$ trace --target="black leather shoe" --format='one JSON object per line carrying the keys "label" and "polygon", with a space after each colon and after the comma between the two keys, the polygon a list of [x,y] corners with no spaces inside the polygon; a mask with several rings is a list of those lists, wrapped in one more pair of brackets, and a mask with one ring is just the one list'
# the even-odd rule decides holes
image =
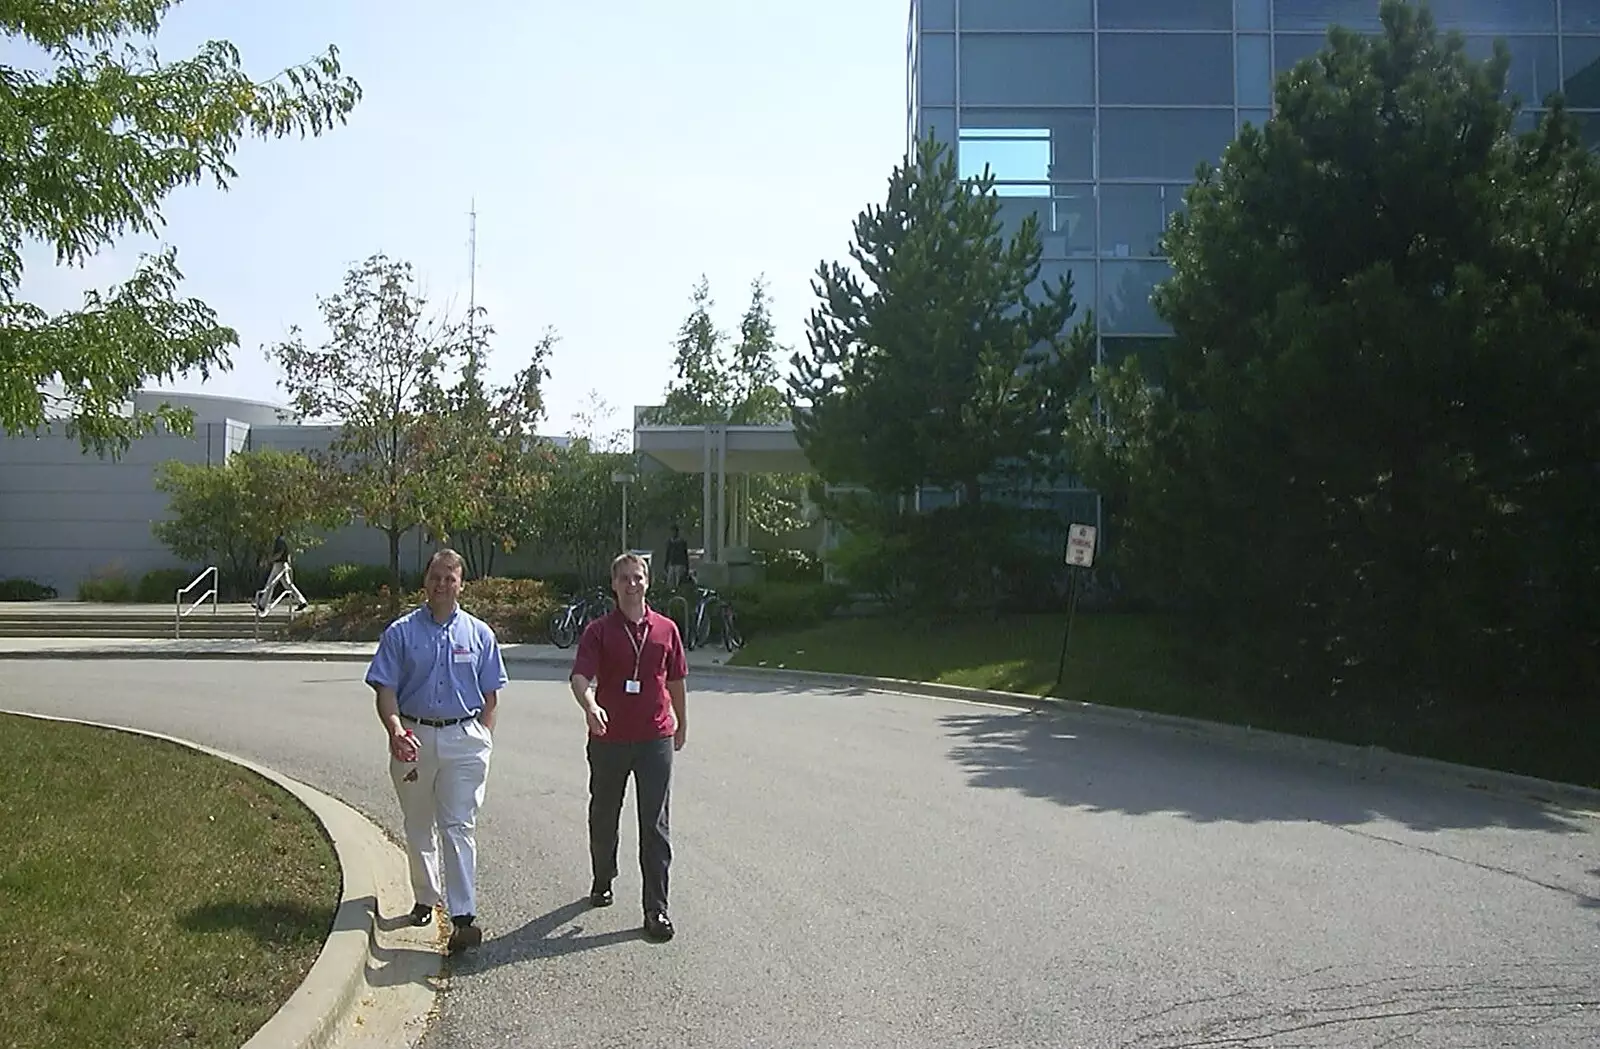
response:
{"label": "black leather shoe", "polygon": [[476,947],[481,944],[483,936],[481,928],[471,923],[471,919],[464,921],[460,917],[453,919],[454,926],[447,945],[448,954],[455,955]]}
{"label": "black leather shoe", "polygon": [[609,885],[603,885],[596,882],[592,887],[589,900],[592,907],[610,907],[614,901],[614,894]]}
{"label": "black leather shoe", "polygon": [[644,923],[644,933],[652,939],[664,942],[672,939],[675,933],[674,925],[663,911],[655,913],[646,913]]}
{"label": "black leather shoe", "polygon": [[410,924],[418,927],[427,926],[432,922],[434,914],[434,907],[418,903],[412,909],[409,916]]}

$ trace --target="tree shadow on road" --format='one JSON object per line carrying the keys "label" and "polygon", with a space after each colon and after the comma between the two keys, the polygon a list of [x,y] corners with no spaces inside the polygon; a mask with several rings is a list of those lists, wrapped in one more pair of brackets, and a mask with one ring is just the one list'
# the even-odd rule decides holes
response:
{"label": "tree shadow on road", "polygon": [[1588,832],[1581,818],[1553,804],[1423,781],[1381,768],[1343,768],[1318,760],[1310,753],[1274,752],[1152,728],[1113,726],[1073,716],[1009,711],[944,715],[940,723],[956,741],[949,752],[974,786],[1012,790],[1085,811],[1134,815],[1171,814],[1201,823],[1315,822],[1346,827],[1387,819],[1421,831],[1499,827],[1564,834]]}

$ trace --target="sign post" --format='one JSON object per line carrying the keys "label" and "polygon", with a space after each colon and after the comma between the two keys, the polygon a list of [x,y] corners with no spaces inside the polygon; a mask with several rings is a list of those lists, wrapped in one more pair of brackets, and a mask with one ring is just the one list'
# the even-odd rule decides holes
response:
{"label": "sign post", "polygon": [[612,474],[612,482],[622,486],[621,542],[620,550],[624,551],[628,549],[627,537],[628,533],[628,486],[636,479],[632,473],[620,471]]}
{"label": "sign post", "polygon": [[1096,542],[1097,528],[1091,525],[1075,523],[1069,526],[1064,556],[1070,577],[1067,617],[1058,665],[1058,674],[1051,694],[1057,694],[1062,686],[1069,640],[1079,593],[1079,576],[1093,567]]}

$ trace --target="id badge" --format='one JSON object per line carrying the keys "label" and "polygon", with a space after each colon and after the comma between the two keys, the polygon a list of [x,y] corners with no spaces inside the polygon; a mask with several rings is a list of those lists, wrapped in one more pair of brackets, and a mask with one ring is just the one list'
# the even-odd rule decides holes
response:
{"label": "id badge", "polygon": [[634,695],[640,694],[641,690],[641,682],[638,680],[628,680],[625,684],[625,690],[627,694]]}

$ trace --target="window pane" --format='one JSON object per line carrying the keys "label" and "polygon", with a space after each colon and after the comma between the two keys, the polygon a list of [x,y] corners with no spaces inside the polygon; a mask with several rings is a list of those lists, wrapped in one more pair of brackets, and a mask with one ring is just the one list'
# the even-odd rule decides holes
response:
{"label": "window pane", "polygon": [[1557,27],[1557,0],[1429,0],[1436,24],[1442,29],[1457,29],[1465,31],[1484,31],[1504,33],[1519,32],[1553,32]]}
{"label": "window pane", "polygon": [[[1011,129],[981,130],[963,129],[961,136],[958,167],[960,178],[980,178],[987,169],[996,181],[995,190],[1001,196],[1025,195],[1030,196],[1048,196],[1048,176],[1051,146],[1048,129]],[[1009,183],[1033,183],[1025,186],[1007,185]]]}
{"label": "window pane", "polygon": [[953,109],[929,108],[921,111],[919,122],[920,126],[914,129],[916,138],[920,139],[926,137],[930,129],[935,138],[949,146],[953,146],[956,141],[955,114]]}
{"label": "window pane", "polygon": [[977,33],[961,37],[960,68],[963,105],[1093,105],[1094,98],[1092,35],[994,35]]}
{"label": "window pane", "polygon": [[1203,160],[1216,163],[1233,137],[1234,113],[1229,110],[1106,110],[1102,112],[1100,136],[1100,162],[1102,178],[1135,178],[1185,181],[1193,179],[1198,164]]}
{"label": "window pane", "polygon": [[1054,181],[1080,181],[1094,179],[1095,143],[1094,111],[1085,109],[1031,109],[1023,110],[963,108],[961,114],[963,129],[1043,129],[1049,132],[1050,154],[1048,178]]}
{"label": "window pane", "polygon": [[1233,105],[1232,37],[1221,34],[1141,34],[1109,34],[1100,36],[1100,100],[1103,105],[1133,104],[1152,105]]}
{"label": "window pane", "polygon": [[969,0],[961,6],[961,25],[964,30],[1030,30],[1034,31],[1087,30],[1093,28],[1093,0]]}
{"label": "window pane", "polygon": [[1170,265],[1164,261],[1109,260],[1102,263],[1103,282],[1098,321],[1101,332],[1124,334],[1164,334],[1171,330],[1156,314],[1149,298],[1156,285],[1170,277]]}
{"label": "window pane", "polygon": [[[1548,94],[1560,89],[1558,42],[1556,37],[1511,37],[1504,39],[1512,60],[1507,75],[1507,95],[1519,97],[1525,106],[1539,106]],[[1488,60],[1493,54],[1495,37],[1476,36],[1466,38],[1465,45],[1467,55],[1477,61]]]}
{"label": "window pane", "polygon": [[1566,77],[1563,87],[1567,105],[1576,109],[1600,109],[1600,38],[1569,38],[1563,43]]}
{"label": "window pane", "polygon": [[1600,0],[1564,0],[1561,9],[1562,29],[1566,32],[1581,32],[1600,33]]}
{"label": "window pane", "polygon": [[1263,129],[1271,117],[1271,110],[1241,110],[1238,115],[1238,126],[1241,130],[1247,124],[1253,125],[1258,129]]}
{"label": "window pane", "polygon": [[1301,61],[1321,51],[1326,45],[1326,39],[1324,35],[1300,34],[1285,35],[1279,33],[1273,37],[1273,68],[1275,76],[1291,69]]}
{"label": "window pane", "polygon": [[1052,245],[1060,250],[1046,252],[1046,257],[1091,257],[1094,252],[1096,229],[1096,199],[1094,187],[1089,185],[1058,185],[1053,187],[1051,222],[1049,229],[1056,239]]}
{"label": "window pane", "polygon": [[1311,30],[1322,33],[1332,24],[1359,31],[1380,29],[1377,0],[1274,0],[1275,30]]}
{"label": "window pane", "polygon": [[1267,36],[1243,35],[1237,38],[1237,102],[1239,106],[1263,107],[1271,105],[1273,76],[1271,68],[1270,40]]}
{"label": "window pane", "polygon": [[1102,254],[1107,257],[1158,257],[1163,255],[1160,239],[1172,217],[1184,207],[1184,185],[1103,185],[1101,189],[1101,207],[1100,226]]}
{"label": "window pane", "polygon": [[1041,262],[1039,279],[1030,288],[1031,295],[1042,295],[1046,283],[1053,289],[1067,275],[1071,275],[1071,294],[1076,308],[1069,321],[1069,326],[1073,326],[1082,321],[1085,314],[1095,307],[1096,296],[1095,264],[1092,260],[1068,261],[1046,259]]}
{"label": "window pane", "polygon": [[1042,259],[1092,258],[1094,233],[1093,190],[1091,186],[1056,186],[1056,193],[1072,195],[1030,197],[1016,196],[1003,199],[1000,203],[1000,216],[1006,237],[1014,236],[1028,215],[1035,217],[1043,249]]}
{"label": "window pane", "polygon": [[1101,29],[1157,29],[1166,30],[1191,29],[1231,30],[1234,26],[1231,0],[1104,0],[1099,1],[1099,25]]}
{"label": "window pane", "polygon": [[928,105],[954,105],[956,101],[955,94],[955,38],[953,34],[933,33],[922,35],[918,60],[920,83],[919,97],[921,102]]}
{"label": "window pane", "polygon": [[1270,0],[1236,0],[1235,6],[1237,26],[1240,31],[1267,30],[1270,26]]}
{"label": "window pane", "polygon": [[954,29],[955,0],[919,0],[920,29]]}

